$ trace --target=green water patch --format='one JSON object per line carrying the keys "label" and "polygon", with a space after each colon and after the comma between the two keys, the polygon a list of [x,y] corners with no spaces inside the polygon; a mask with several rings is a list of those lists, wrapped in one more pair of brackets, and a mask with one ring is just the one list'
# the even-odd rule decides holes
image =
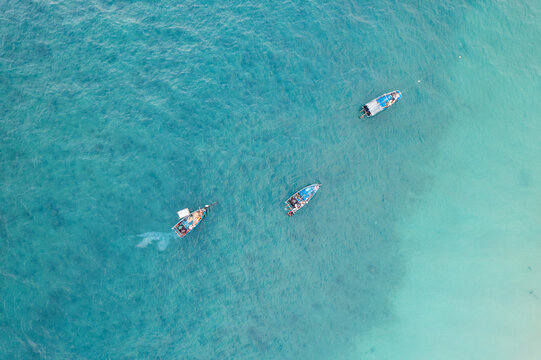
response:
{"label": "green water patch", "polygon": [[498,4],[489,2],[471,8],[457,37],[463,44],[463,53],[451,71],[449,100],[457,105],[446,137],[439,144],[438,156],[422,169],[433,178],[431,189],[417,195],[416,210],[402,218],[395,229],[403,247],[406,276],[392,303],[394,321],[381,326],[359,340],[359,347],[349,356],[379,359],[459,358],[478,359],[538,358],[541,351],[538,343],[540,308],[538,281],[541,267],[539,242],[540,224],[541,173],[539,165],[541,128],[537,120],[541,107],[536,99],[540,92],[538,57],[540,50],[532,45],[539,30],[537,19],[541,14],[533,3]]}

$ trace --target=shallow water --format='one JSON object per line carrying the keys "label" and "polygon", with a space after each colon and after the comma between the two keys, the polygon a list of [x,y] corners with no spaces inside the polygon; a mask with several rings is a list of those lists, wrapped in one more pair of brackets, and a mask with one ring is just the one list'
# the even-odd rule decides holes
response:
{"label": "shallow water", "polygon": [[[541,349],[534,341],[539,332],[538,301],[540,193],[538,101],[540,87],[538,11],[532,2],[485,2],[474,5],[463,2],[370,3],[316,2],[255,3],[91,2],[81,3],[3,2],[0,26],[1,158],[0,242],[2,303],[0,352],[9,358],[104,358],[267,359],[432,358],[535,358]],[[194,208],[219,201],[198,228],[182,241],[167,235],[179,208]],[[364,122],[356,118],[360,104],[396,87],[404,93],[401,101],[375,118]],[[318,181],[324,185],[309,205],[290,219],[285,215],[283,201],[302,186]],[[512,117],[501,109],[512,98]],[[501,311],[518,305],[525,313]],[[484,340],[488,330],[498,347]],[[411,335],[423,340],[411,344]]]}
{"label": "shallow water", "polygon": [[452,117],[445,136],[438,144],[433,161],[420,168],[432,178],[429,190],[414,195],[415,203],[413,212],[403,215],[394,227],[402,243],[406,274],[392,302],[393,320],[372,329],[369,334],[359,337],[358,348],[351,353],[350,359],[364,353],[366,359],[540,359],[541,301],[540,295],[541,261],[541,168],[538,163],[541,156],[541,124],[539,118],[541,102],[531,100],[541,89],[539,64],[535,59],[541,55],[541,48],[530,46],[538,41],[540,11],[525,4],[506,7],[488,4],[472,8],[464,19],[462,33],[473,34],[482,29],[487,30],[474,38],[465,38],[461,59],[452,69],[451,97],[459,110]]}

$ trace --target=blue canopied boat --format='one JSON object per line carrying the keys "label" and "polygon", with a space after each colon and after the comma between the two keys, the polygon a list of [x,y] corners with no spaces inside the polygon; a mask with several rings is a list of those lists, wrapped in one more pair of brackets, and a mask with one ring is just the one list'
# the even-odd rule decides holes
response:
{"label": "blue canopied boat", "polygon": [[360,118],[362,118],[367,115],[368,117],[373,116],[382,111],[386,109],[392,105],[402,97],[400,90],[396,90],[385,94],[375,99],[364,105],[361,111]]}
{"label": "blue canopied boat", "polygon": [[205,205],[203,208],[190,212],[188,208],[186,208],[177,212],[180,220],[175,225],[172,229],[173,229],[180,238],[182,238],[195,228],[203,219],[208,209],[217,203],[209,205]]}
{"label": "blue canopied boat", "polygon": [[313,184],[308,186],[307,186],[291,196],[285,203],[287,204],[286,210],[288,210],[288,216],[291,216],[301,208],[308,203],[318,190],[321,184]]}

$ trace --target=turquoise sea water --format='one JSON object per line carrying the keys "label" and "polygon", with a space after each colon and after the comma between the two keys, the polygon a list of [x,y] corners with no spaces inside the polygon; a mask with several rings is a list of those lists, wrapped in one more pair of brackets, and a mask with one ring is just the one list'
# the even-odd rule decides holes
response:
{"label": "turquoise sea water", "polygon": [[[7,359],[422,359],[540,359],[541,311],[541,166],[541,121],[540,10],[530,1],[387,2],[54,2],[40,1],[0,2],[1,186],[0,197],[0,356]],[[194,208],[219,201],[197,229],[182,241],[169,231],[180,208]],[[370,120],[357,119],[360,104],[392,89],[401,89],[404,98],[390,109]],[[318,181],[324,185],[309,205],[290,219],[283,210],[283,200],[303,186]]]}

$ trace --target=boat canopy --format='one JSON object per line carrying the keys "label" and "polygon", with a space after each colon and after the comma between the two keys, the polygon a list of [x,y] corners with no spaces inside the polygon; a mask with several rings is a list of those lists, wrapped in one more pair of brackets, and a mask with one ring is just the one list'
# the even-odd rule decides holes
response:
{"label": "boat canopy", "polygon": [[177,212],[177,213],[179,217],[179,219],[182,219],[186,217],[190,214],[190,212],[188,208],[186,208],[184,209]]}

